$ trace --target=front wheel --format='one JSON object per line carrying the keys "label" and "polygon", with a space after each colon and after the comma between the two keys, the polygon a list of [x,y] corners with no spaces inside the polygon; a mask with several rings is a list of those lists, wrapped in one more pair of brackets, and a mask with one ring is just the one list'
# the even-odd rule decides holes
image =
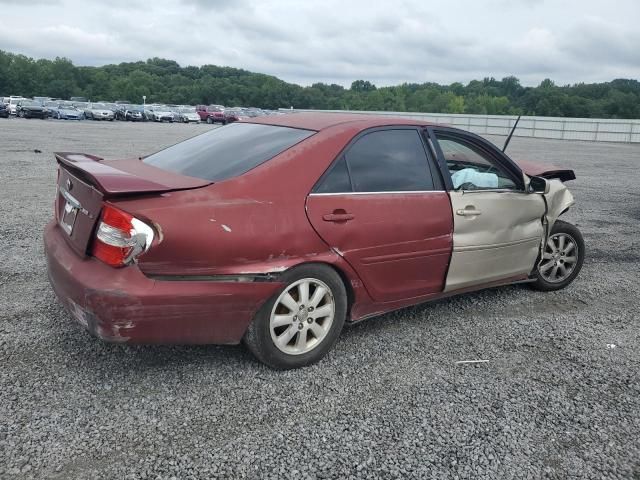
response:
{"label": "front wheel", "polygon": [[345,322],[347,307],[347,296],[345,287],[339,275],[330,267],[316,264],[297,267],[283,274],[282,279],[285,287],[264,304],[247,330],[244,339],[245,344],[258,360],[276,369],[289,369],[302,367],[315,363],[325,356],[337,339]]}
{"label": "front wheel", "polygon": [[584,239],[579,229],[568,222],[557,220],[553,226],[545,247],[544,253],[535,270],[536,281],[530,284],[532,288],[542,291],[550,291],[559,290],[566,287],[576,278],[582,267],[584,261],[585,251]]}

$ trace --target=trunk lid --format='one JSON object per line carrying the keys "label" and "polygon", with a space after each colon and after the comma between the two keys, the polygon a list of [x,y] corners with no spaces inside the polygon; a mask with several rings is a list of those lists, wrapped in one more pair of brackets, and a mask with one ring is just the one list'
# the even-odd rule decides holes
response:
{"label": "trunk lid", "polygon": [[110,198],[141,194],[149,194],[203,187],[213,182],[184,176],[159,169],[136,159],[107,161],[93,155],[73,153],[56,153],[55,157],[59,165],[55,210],[56,221],[64,232],[70,246],[81,256],[86,256],[102,207],[103,201]]}

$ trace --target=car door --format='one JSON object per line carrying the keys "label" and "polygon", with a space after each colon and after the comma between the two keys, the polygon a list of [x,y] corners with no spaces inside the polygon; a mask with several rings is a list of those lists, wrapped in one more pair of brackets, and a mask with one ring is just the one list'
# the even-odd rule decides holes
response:
{"label": "car door", "polygon": [[374,301],[383,302],[405,299],[442,291],[452,246],[452,233],[453,223],[450,202],[436,167],[428,156],[421,130],[414,128],[390,127],[367,131],[357,136],[320,179],[307,199],[307,214],[311,224],[324,241],[356,270]]}
{"label": "car door", "polygon": [[453,251],[446,281],[445,292],[497,281],[527,276],[532,270],[539,253],[544,232],[543,219],[545,212],[545,203],[541,195],[527,192],[524,175],[514,163],[484,139],[458,130],[442,128],[428,130],[448,187],[454,219]]}

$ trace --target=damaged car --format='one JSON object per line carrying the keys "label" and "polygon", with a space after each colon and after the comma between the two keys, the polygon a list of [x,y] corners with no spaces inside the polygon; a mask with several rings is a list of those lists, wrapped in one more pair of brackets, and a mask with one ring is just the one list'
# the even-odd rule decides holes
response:
{"label": "damaged car", "polygon": [[25,99],[18,102],[16,108],[16,115],[21,118],[37,118],[44,119],[48,118],[49,114],[48,110],[41,102],[34,100]]}
{"label": "damaged car", "polygon": [[371,115],[298,113],[249,119],[212,130],[145,157],[112,161],[84,153],[57,153],[58,175],[54,217],[46,227],[44,241],[50,284],[72,318],[97,337],[117,343],[244,344],[262,362],[279,370],[310,365],[327,355],[345,325],[408,306],[491,287],[523,282],[540,291],[560,290],[570,284],[581,270],[585,253],[584,239],[577,227],[558,218],[575,203],[565,183],[576,178],[572,170],[515,162],[489,141],[466,131],[414,120]]}

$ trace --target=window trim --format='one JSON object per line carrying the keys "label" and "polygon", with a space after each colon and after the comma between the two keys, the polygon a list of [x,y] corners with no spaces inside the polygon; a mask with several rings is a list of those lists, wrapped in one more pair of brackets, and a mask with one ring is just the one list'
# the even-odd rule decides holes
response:
{"label": "window trim", "polygon": [[479,150],[487,156],[489,161],[504,169],[514,182],[517,188],[515,189],[489,189],[467,190],[458,190],[466,193],[479,192],[514,192],[527,193],[526,191],[523,173],[519,166],[505,154],[497,149],[492,143],[476,134],[467,131],[449,127],[431,126],[424,129],[436,150],[437,159],[437,163],[444,180],[447,191],[456,191],[453,187],[451,173],[448,168],[444,154],[438,140],[437,135],[439,134],[471,145]]}
{"label": "window trim", "polygon": [[413,190],[409,191],[382,191],[360,192],[346,192],[324,193],[316,193],[312,192],[307,196],[330,196],[353,195],[401,195],[406,194],[410,195],[430,193],[437,193],[441,194],[447,192],[444,190]]}
{"label": "window trim", "polygon": [[[350,139],[332,161],[329,166],[318,179],[313,186],[307,196],[345,195],[354,194],[388,194],[441,192],[445,191],[446,184],[442,175],[430,150],[425,143],[422,131],[425,127],[418,125],[388,125],[368,128],[359,132]],[[365,192],[356,192],[354,188],[351,169],[348,161],[346,155],[351,147],[360,139],[366,135],[380,131],[389,131],[392,130],[411,130],[415,131],[420,139],[427,161],[427,171],[430,175],[434,186],[433,190],[389,191]],[[351,188],[351,192],[317,192],[318,187],[322,184],[325,178],[331,174],[335,167],[341,159],[344,159],[349,177]]]}

